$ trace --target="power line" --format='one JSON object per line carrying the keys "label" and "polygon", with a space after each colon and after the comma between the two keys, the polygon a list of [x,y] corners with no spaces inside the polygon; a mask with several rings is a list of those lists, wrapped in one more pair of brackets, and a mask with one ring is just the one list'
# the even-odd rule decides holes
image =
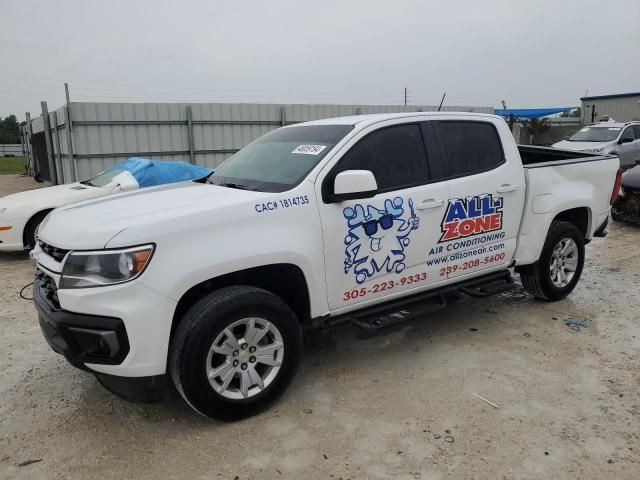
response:
{"label": "power line", "polygon": [[[230,89],[226,88],[194,86],[146,84],[109,82],[66,79],[58,79],[42,77],[23,76],[0,74],[0,77],[18,79],[27,79],[44,81],[49,82],[65,82],[73,84],[77,83],[91,85],[103,85],[111,88],[115,87],[122,88],[149,88],[167,90],[190,90],[201,91],[224,92],[242,92],[240,94],[255,93],[255,91],[243,91],[236,89]],[[354,96],[344,91],[326,90],[316,91],[299,91],[300,94],[320,94],[350,96]],[[368,96],[373,95],[391,96],[395,93],[390,90],[364,90],[360,88],[357,90],[364,93]],[[290,94],[292,90],[275,90],[266,89],[258,91],[261,95],[275,93],[286,94]]]}

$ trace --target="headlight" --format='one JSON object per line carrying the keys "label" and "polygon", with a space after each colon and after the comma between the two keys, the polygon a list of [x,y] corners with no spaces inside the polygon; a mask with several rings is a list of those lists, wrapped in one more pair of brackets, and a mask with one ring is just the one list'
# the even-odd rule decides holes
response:
{"label": "headlight", "polygon": [[142,273],[150,261],[155,245],[145,245],[126,249],[83,252],[71,252],[67,255],[63,268],[59,288],[80,288],[104,286],[126,282],[134,279]]}

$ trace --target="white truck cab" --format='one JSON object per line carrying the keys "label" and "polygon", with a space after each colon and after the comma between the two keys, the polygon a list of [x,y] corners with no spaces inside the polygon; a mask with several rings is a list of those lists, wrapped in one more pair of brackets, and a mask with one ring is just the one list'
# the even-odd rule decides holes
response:
{"label": "white truck cab", "polygon": [[604,235],[619,168],[618,158],[535,147],[517,147],[504,120],[492,115],[448,112],[369,115],[321,120],[280,128],[251,143],[221,165],[206,182],[184,182],[61,207],[50,214],[40,228],[38,245],[32,254],[38,263],[33,295],[45,339],[74,365],[94,373],[104,385],[126,399],[150,398],[163,378],[170,377],[185,400],[198,412],[214,418],[230,419],[248,416],[266,407],[285,390],[296,372],[305,331],[349,321],[370,331],[424,314],[426,306],[443,306],[452,293],[486,296],[514,286],[510,268],[520,272],[525,289],[541,299],[556,300],[567,296],[578,282],[584,262],[584,246],[593,236]]}

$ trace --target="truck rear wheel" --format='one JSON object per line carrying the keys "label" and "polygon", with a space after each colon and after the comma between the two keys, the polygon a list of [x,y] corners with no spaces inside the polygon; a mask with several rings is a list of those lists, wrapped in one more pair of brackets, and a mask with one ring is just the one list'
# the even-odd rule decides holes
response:
{"label": "truck rear wheel", "polygon": [[525,290],[535,297],[550,301],[556,301],[564,298],[574,289],[580,278],[584,263],[584,239],[582,234],[575,225],[562,221],[554,221],[551,225],[539,260],[535,264],[523,267],[519,271],[522,283]]}
{"label": "truck rear wheel", "polygon": [[169,370],[174,383],[180,394],[193,409],[210,418],[227,421],[244,418],[255,414],[264,409],[284,392],[295,375],[300,359],[302,347],[302,337],[300,325],[293,311],[278,297],[262,289],[246,286],[234,286],[221,289],[208,295],[193,305],[180,322],[174,334],[169,353]]}

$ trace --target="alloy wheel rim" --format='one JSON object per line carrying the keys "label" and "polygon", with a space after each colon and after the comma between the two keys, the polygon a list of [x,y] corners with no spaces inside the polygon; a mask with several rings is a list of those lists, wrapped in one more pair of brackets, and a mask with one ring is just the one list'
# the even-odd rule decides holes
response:
{"label": "alloy wheel rim", "polygon": [[552,253],[549,267],[551,280],[554,286],[561,288],[566,287],[573,279],[578,266],[579,252],[576,242],[571,238],[564,238],[556,244]]}
{"label": "alloy wheel rim", "polygon": [[213,342],[209,350],[206,362],[206,372],[208,380],[213,389],[222,397],[233,400],[241,400],[253,397],[268,387],[275,379],[281,367],[284,353],[284,345],[280,331],[274,324],[262,318],[250,317],[233,322],[222,331]]}

